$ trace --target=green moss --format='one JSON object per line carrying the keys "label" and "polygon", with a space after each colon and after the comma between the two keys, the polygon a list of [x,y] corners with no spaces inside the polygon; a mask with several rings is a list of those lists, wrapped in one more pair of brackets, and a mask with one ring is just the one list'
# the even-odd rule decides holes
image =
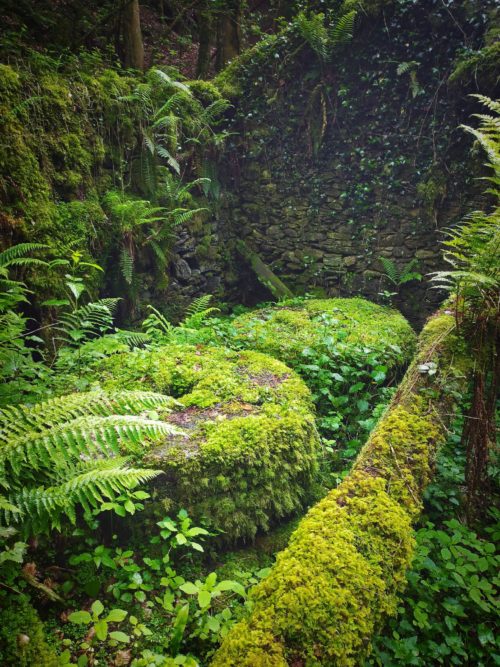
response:
{"label": "green moss", "polygon": [[[321,351],[324,338],[327,333],[342,332],[345,342],[356,344],[364,344],[383,351],[389,365],[409,360],[413,354],[416,337],[410,325],[398,311],[374,304],[362,298],[342,299],[315,299],[303,301],[298,305],[282,305],[248,313],[234,319],[234,326],[238,333],[237,338],[238,344],[265,352],[274,356],[293,367],[303,360],[302,351],[306,346]],[[327,322],[321,321],[324,314],[330,316]]]}
{"label": "green moss", "polygon": [[[33,241],[48,243],[59,251],[77,244],[87,260],[99,255],[105,256],[114,236],[101,234],[105,217],[98,204],[101,189],[122,169],[122,146],[132,146],[135,141],[136,123],[140,110],[128,105],[123,99],[136,83],[131,77],[98,68],[92,75],[76,67],[66,69],[47,56],[33,53],[13,66],[0,65],[0,178],[1,220],[16,242]],[[31,284],[42,299],[46,296],[46,275],[35,276]],[[56,278],[51,288],[57,289],[61,281]]]}
{"label": "green moss", "polygon": [[220,90],[212,82],[204,80],[194,80],[187,82],[189,88],[197,99],[205,105],[207,106],[222,98]]}
{"label": "green moss", "polygon": [[455,67],[449,77],[448,82],[449,86],[465,88],[474,83],[474,89],[482,92],[486,91],[493,90],[498,83],[498,74],[500,63],[500,41],[495,41],[476,52],[468,55],[460,59],[456,62]]}
{"label": "green moss", "polygon": [[417,192],[419,199],[422,203],[424,208],[429,215],[433,215],[437,206],[441,203],[447,192],[447,182],[446,175],[442,172],[437,170],[433,170],[426,180],[421,182],[417,186]]}
{"label": "green moss", "polygon": [[0,663],[5,666],[20,667],[56,667],[60,664],[58,658],[46,642],[43,625],[38,615],[25,596],[11,596],[7,597],[3,595],[0,599],[0,644]]}
{"label": "green moss", "polygon": [[449,412],[455,389],[449,385],[449,369],[445,368],[432,375],[422,372],[421,363],[439,359],[443,355],[448,362],[455,358],[456,350],[449,315],[432,319],[421,338],[416,363],[410,368],[393,403],[382,418],[362,450],[352,471],[339,487],[311,509],[292,536],[288,547],[280,554],[269,576],[252,591],[253,609],[249,617],[236,625],[230,632],[212,663],[216,667],[284,666],[294,664],[307,666],[331,665],[351,667],[361,664],[370,652],[370,639],[388,615],[395,613],[399,595],[405,584],[405,573],[411,562],[414,544],[412,525],[420,510],[422,493],[430,478],[436,449],[444,439],[443,420]]}
{"label": "green moss", "polygon": [[226,540],[253,539],[258,530],[268,530],[272,523],[303,508],[315,477],[318,441],[309,391],[301,380],[281,362],[256,352],[237,352],[214,347],[206,348],[183,345],[173,345],[156,350],[114,355],[94,367],[91,375],[98,385],[108,390],[127,388],[149,388],[177,397],[180,406],[163,418],[184,430],[187,435],[172,436],[160,446],[134,453],[142,462],[166,472],[156,485],[155,497],[164,509],[173,505],[185,507],[195,517],[205,516],[212,525],[224,531]]}
{"label": "green moss", "polygon": [[276,35],[268,35],[252,47],[244,52],[236,58],[223,70],[214,78],[213,82],[220,92],[223,97],[232,100],[243,94],[242,81],[245,70],[249,67],[253,67],[267,60],[270,52],[278,38]]}

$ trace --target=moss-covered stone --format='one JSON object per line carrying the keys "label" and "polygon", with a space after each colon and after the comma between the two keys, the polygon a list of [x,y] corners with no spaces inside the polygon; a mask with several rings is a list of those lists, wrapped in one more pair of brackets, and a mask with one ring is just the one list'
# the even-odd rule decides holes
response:
{"label": "moss-covered stone", "polygon": [[0,663],[5,666],[20,667],[57,667],[60,663],[54,651],[46,642],[43,624],[34,608],[30,604],[27,597],[20,595],[18,596],[0,597]]}
{"label": "moss-covered stone", "polygon": [[378,305],[361,298],[337,299],[316,299],[306,300],[296,305],[286,304],[250,312],[240,316],[234,320],[237,344],[268,353],[293,367],[303,361],[302,352],[305,347],[316,349],[321,352],[324,346],[323,342],[325,334],[342,332],[344,342],[355,344],[363,344],[384,352],[384,359],[390,366],[410,360],[414,350],[416,337],[410,325],[398,311]]}
{"label": "moss-covered stone", "polygon": [[[269,576],[252,591],[254,606],[251,615],[233,628],[213,660],[214,667],[284,667],[288,665],[352,667],[361,664],[370,651],[370,638],[387,615],[395,612],[399,595],[405,584],[405,573],[411,562],[414,543],[412,523],[420,511],[422,492],[430,478],[435,452],[445,435],[443,420],[449,412],[455,394],[453,383],[464,379],[463,372],[454,369],[453,362],[459,356],[450,316],[445,315],[432,320],[424,331],[416,359],[409,370],[393,402],[363,448],[352,471],[340,486],[309,511],[291,538],[289,545],[279,556]],[[443,367],[436,365],[439,358],[446,360]],[[427,373],[428,368],[437,369],[436,373]]]}
{"label": "moss-covered stone", "polygon": [[281,362],[256,352],[237,352],[219,348],[206,348],[187,345],[172,345],[155,350],[113,355],[93,369],[92,376],[98,385],[108,390],[147,388],[171,395],[179,400],[177,408],[163,418],[183,430],[185,435],[172,436],[159,446],[139,452],[138,457],[142,462],[166,472],[155,484],[155,496],[168,508],[172,503],[187,508],[194,517],[205,516],[212,525],[224,531],[227,540],[252,539],[259,529],[267,530],[274,521],[300,510],[306,501],[315,475],[318,441],[309,391],[302,381]]}

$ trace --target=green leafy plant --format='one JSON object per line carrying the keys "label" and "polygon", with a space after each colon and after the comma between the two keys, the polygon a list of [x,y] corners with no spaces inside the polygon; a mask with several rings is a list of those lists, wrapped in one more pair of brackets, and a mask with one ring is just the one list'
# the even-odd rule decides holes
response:
{"label": "green leafy plant", "polygon": [[419,64],[417,61],[405,61],[399,63],[397,67],[396,72],[398,76],[402,76],[407,74],[409,76],[411,93],[413,98],[418,97],[416,96],[424,92],[420,85],[417,78],[417,71]]}
{"label": "green leafy plant", "polygon": [[69,614],[68,621],[75,624],[80,625],[90,626],[91,633],[95,638],[89,641],[84,641],[79,647],[85,650],[90,648],[91,644],[98,641],[103,642],[111,640],[112,645],[118,643],[128,643],[130,640],[130,636],[119,630],[110,630],[109,623],[118,624],[124,621],[128,612],[118,608],[113,608],[103,617],[104,605],[98,599],[91,604],[90,611],[84,610],[76,611]]}
{"label": "green leafy plant", "polygon": [[33,344],[43,344],[43,340],[34,334],[27,331],[28,318],[20,310],[21,306],[29,303],[30,292],[25,283],[12,278],[10,274],[11,270],[48,266],[46,262],[28,255],[37,251],[47,249],[46,245],[34,243],[24,243],[15,245],[0,253],[0,405],[33,393],[35,383],[47,378],[51,371],[35,361],[34,354],[36,349]]}
{"label": "green leafy plant", "polygon": [[[306,347],[302,352],[303,361],[297,368],[311,390],[319,413],[319,425],[322,432],[326,437],[332,436],[347,445],[343,456],[349,459],[353,458],[362,444],[364,438],[374,425],[372,412],[377,404],[384,401],[385,388],[388,378],[389,359],[384,359],[378,350],[369,346],[352,344],[345,341],[347,333],[341,330],[335,331],[335,320],[331,320],[331,327],[328,327],[329,315],[324,315],[317,319],[325,325],[322,343],[314,349]],[[401,351],[395,346],[390,353],[397,359]]]}
{"label": "green leafy plant", "polygon": [[380,261],[384,270],[384,275],[387,280],[398,289],[405,284],[412,281],[420,281],[423,276],[414,269],[418,266],[418,260],[414,259],[410,260],[403,268],[399,269],[393,260],[383,257],[379,257],[379,261]]}
{"label": "green leafy plant", "polygon": [[302,39],[310,46],[320,59],[321,61],[326,62],[332,58],[336,48],[347,43],[352,39],[355,21],[357,13],[354,9],[337,17],[336,19],[330,20],[328,26],[325,22],[325,15],[322,13],[312,14],[308,14],[303,11],[299,12],[294,21],[294,26]]}

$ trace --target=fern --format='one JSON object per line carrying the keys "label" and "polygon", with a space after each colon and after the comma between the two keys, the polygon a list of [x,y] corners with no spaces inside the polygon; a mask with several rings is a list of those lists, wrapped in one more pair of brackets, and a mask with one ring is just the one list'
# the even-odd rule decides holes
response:
{"label": "fern", "polygon": [[122,275],[127,284],[131,285],[132,283],[134,271],[134,259],[131,253],[127,248],[123,247],[121,251],[120,258],[120,267]]}
{"label": "fern", "polygon": [[114,315],[117,305],[120,300],[119,298],[106,298],[80,307],[71,312],[62,314],[56,326],[58,333],[57,339],[69,346],[80,346],[84,341],[96,336],[101,335],[112,328]]}
{"label": "fern", "polygon": [[70,480],[47,487],[24,487],[13,493],[12,498],[21,516],[6,510],[3,514],[4,523],[23,521],[22,531],[24,534],[51,529],[61,529],[61,517],[66,516],[72,523],[76,523],[76,510],[79,505],[87,512],[99,507],[103,501],[112,499],[138,485],[150,481],[162,472],[155,470],[130,468],[126,465],[127,459],[117,459],[112,461],[87,464],[85,471],[80,471],[82,464],[69,472]]}
{"label": "fern", "polygon": [[64,423],[71,419],[75,419],[86,416],[98,416],[125,415],[146,410],[151,410],[160,406],[167,408],[176,404],[175,400],[170,397],[152,392],[134,391],[117,392],[111,396],[101,391],[76,393],[47,400],[41,403],[28,406],[8,406],[0,409],[0,442],[6,442],[13,436],[17,437],[31,433],[36,430]]}
{"label": "fern", "polygon": [[131,349],[136,348],[142,348],[152,341],[146,333],[136,331],[132,331],[122,330],[118,329],[114,335],[117,339],[122,341],[130,347]]}
{"label": "fern", "polygon": [[[449,232],[449,237],[445,242],[444,258],[451,266],[451,270],[432,273],[432,277],[435,287],[447,290],[455,296],[457,305],[456,316],[458,324],[461,315],[483,332],[485,326],[491,324],[497,328],[500,317],[499,295],[500,291],[500,210],[497,205],[500,200],[500,102],[481,95],[474,96],[498,116],[475,114],[480,121],[480,127],[476,129],[468,126],[461,127],[474,136],[488,155],[488,165],[494,172],[493,176],[486,178],[496,186],[487,190],[496,198],[496,206],[491,213],[476,211],[468,215],[459,226]],[[462,312],[457,309],[461,304]]]}
{"label": "fern", "polygon": [[325,26],[325,16],[321,13],[307,15],[303,10],[298,14],[294,22],[294,24],[299,34],[317,55],[322,62],[328,62],[337,48],[346,44],[352,39],[357,12],[354,9],[338,17],[331,26]]}
{"label": "fern", "polygon": [[352,40],[357,12],[353,10],[341,16],[329,32],[330,42],[335,46],[339,46],[349,42]]}
{"label": "fern", "polygon": [[196,329],[200,327],[205,319],[210,315],[220,311],[219,309],[214,307],[209,307],[209,304],[212,298],[212,295],[204,295],[197,298],[187,307],[185,317],[181,325],[183,328],[190,329]]}
{"label": "fern", "polygon": [[31,263],[42,264],[48,264],[34,258],[28,258],[24,256],[35,251],[48,248],[47,244],[33,243],[20,243],[9,248],[0,253],[0,267],[6,268],[13,265],[19,265],[20,262],[24,262],[24,265]]}
{"label": "fern", "polygon": [[418,264],[418,260],[412,259],[403,269],[399,270],[395,263],[390,259],[383,257],[379,257],[379,260],[384,268],[385,276],[391,283],[397,287],[399,287],[406,283],[416,280],[421,280],[423,275],[413,270]]}
{"label": "fern", "polygon": [[152,392],[130,391],[109,395],[103,392],[74,394],[49,400],[33,406],[11,406],[0,411],[0,484],[6,489],[0,498],[0,524],[21,523],[23,532],[60,528],[62,515],[75,522],[77,505],[87,510],[97,507],[104,498],[112,498],[139,484],[152,479],[159,471],[131,468],[122,454],[134,453],[141,455],[147,443],[152,443],[181,432],[168,422],[149,418],[142,413],[149,410],[169,411],[175,403],[174,399]]}
{"label": "fern", "polygon": [[166,338],[167,340],[171,337],[174,327],[161,312],[151,305],[146,306],[152,313],[143,321],[142,325],[144,329],[149,336],[156,337],[160,336]]}

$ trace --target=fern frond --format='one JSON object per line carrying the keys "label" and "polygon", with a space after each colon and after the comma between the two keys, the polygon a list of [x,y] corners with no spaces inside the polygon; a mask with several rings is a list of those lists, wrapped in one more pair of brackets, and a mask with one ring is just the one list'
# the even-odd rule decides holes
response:
{"label": "fern frond", "polygon": [[89,338],[103,333],[110,330],[113,324],[113,316],[120,298],[105,298],[82,306],[70,313],[63,313],[59,318],[56,328],[59,334],[57,338],[63,341],[70,346],[79,345],[85,340]]}
{"label": "fern frond", "polygon": [[154,239],[150,239],[149,243],[155,255],[159,268],[162,269],[166,267],[168,263],[168,258],[164,251],[158,243]]}
{"label": "fern frond", "polygon": [[154,73],[159,79],[168,84],[168,85],[188,94],[190,96],[192,96],[192,92],[190,88],[186,85],[181,82],[172,79],[171,77],[161,70],[155,68]]}
{"label": "fern frond", "polygon": [[151,305],[148,305],[148,310],[152,311],[150,315],[143,321],[142,326],[149,335],[154,335],[159,333],[163,336],[169,338],[173,331],[174,327],[161,312]]}
{"label": "fern frond", "polygon": [[[113,461],[93,463],[83,468],[76,468],[68,481],[49,487],[23,488],[11,496],[10,500],[26,518],[25,531],[29,527],[39,526],[43,528],[61,528],[61,517],[66,516],[74,524],[76,520],[76,508],[79,504],[87,511],[98,507],[105,499],[112,499],[122,493],[151,480],[162,473],[158,470],[127,468],[126,459],[118,459]],[[0,508],[0,513],[7,525],[12,521],[18,520],[17,516]]]}
{"label": "fern frond", "polygon": [[471,97],[475,97],[477,99],[485,106],[500,115],[500,100],[494,100],[484,95],[480,94],[471,94]]}
{"label": "fern frond", "polygon": [[0,466],[9,465],[17,477],[23,468],[29,467],[30,472],[44,468],[49,469],[63,461],[87,457],[92,458],[110,457],[124,452],[141,452],[144,448],[144,441],[148,439],[153,441],[179,433],[178,429],[165,422],[132,415],[113,415],[109,416],[85,416],[66,422],[48,426],[35,433],[23,434],[16,438],[12,438],[0,449]]}
{"label": "fern frond", "polygon": [[186,209],[180,208],[169,211],[172,218],[171,224],[174,226],[184,224],[200,213],[209,210],[206,208]]}
{"label": "fern frond", "polygon": [[142,348],[152,341],[148,334],[142,332],[122,330],[118,329],[115,335],[124,342],[131,348]]}
{"label": "fern frond", "polygon": [[395,263],[391,260],[387,258],[383,257],[379,257],[379,261],[380,261],[383,267],[386,276],[393,284],[398,285],[400,280],[400,273]]}
{"label": "fern frond", "polygon": [[132,282],[134,270],[134,259],[133,257],[127,248],[123,247],[120,254],[120,267],[122,275],[126,283],[130,285]]}
{"label": "fern frond", "polygon": [[45,244],[35,243],[19,243],[7,249],[0,253],[0,267],[12,266],[14,261],[18,260],[29,253],[39,250],[48,248],[49,246]]}
{"label": "fern frond", "polygon": [[[104,417],[114,415],[126,415],[140,413],[145,410],[152,410],[159,407],[163,409],[173,407],[176,403],[175,399],[155,392],[137,391],[123,391],[110,394],[99,390],[90,392],[74,393],[54,398],[32,405],[8,406],[0,409],[0,442],[7,443],[10,438],[17,438],[23,435],[36,435],[49,427],[57,425],[86,416]],[[138,332],[121,332],[131,336],[144,337]]]}
{"label": "fern frond", "polygon": [[219,121],[221,117],[227,110],[233,106],[228,100],[220,99],[216,100],[204,109],[201,120],[202,122],[210,125]]}
{"label": "fern frond", "polygon": [[330,31],[329,35],[332,46],[340,46],[352,40],[354,31],[355,21],[357,14],[356,10],[353,10],[339,17],[339,18],[333,27]]}
{"label": "fern frond", "polygon": [[191,317],[207,309],[212,298],[213,298],[211,294],[207,294],[194,299],[189,305],[186,309],[186,319]]}
{"label": "fern frond", "polygon": [[408,61],[406,62],[400,62],[397,67],[396,72],[398,76],[408,73],[412,70],[418,65],[418,61]]}

